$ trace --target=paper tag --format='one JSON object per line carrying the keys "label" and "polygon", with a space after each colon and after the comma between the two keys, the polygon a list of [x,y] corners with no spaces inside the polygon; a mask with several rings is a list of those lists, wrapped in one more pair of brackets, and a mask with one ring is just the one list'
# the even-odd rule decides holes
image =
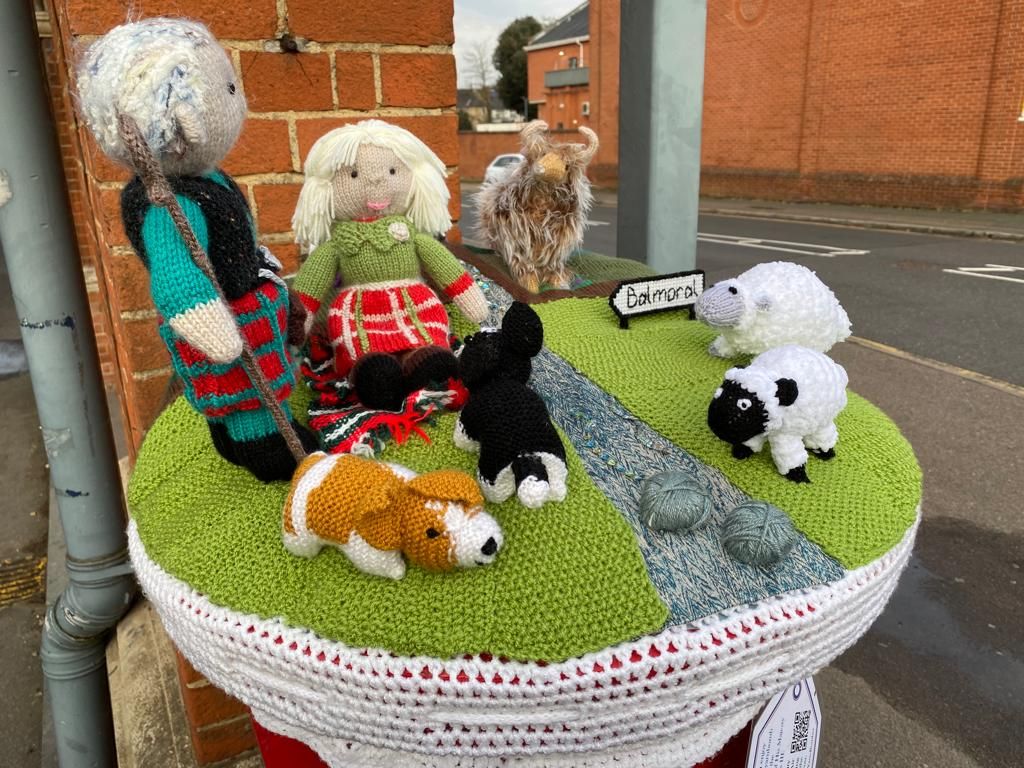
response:
{"label": "paper tag", "polygon": [[752,729],[746,764],[746,768],[814,768],[816,764],[821,728],[821,714],[812,678],[807,678],[778,694],[768,703]]}

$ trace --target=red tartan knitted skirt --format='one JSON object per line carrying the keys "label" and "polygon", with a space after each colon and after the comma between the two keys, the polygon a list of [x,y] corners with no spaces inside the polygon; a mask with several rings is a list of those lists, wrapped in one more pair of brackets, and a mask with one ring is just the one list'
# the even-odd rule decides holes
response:
{"label": "red tartan knitted skirt", "polygon": [[449,346],[449,325],[447,313],[437,294],[421,280],[393,281],[385,285],[343,288],[333,302],[328,315],[327,326],[328,335],[335,354],[335,367],[338,374],[346,375],[356,359],[370,352],[397,353],[428,345]]}

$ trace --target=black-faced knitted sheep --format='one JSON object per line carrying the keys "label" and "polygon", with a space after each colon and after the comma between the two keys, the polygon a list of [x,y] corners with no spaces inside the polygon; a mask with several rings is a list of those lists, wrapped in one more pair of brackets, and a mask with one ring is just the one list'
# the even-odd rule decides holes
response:
{"label": "black-faced knitted sheep", "polygon": [[787,345],[761,353],[746,367],[729,369],[721,386],[715,393],[708,410],[708,425],[716,436],[732,445],[734,458],[743,459],[760,450],[767,440],[778,471],[794,482],[809,482],[805,468],[809,450],[823,460],[834,458],[838,434],[834,421],[846,404],[847,375],[844,369],[821,352],[794,345]]}
{"label": "black-faced knitted sheep", "polygon": [[542,349],[543,327],[537,314],[525,304],[514,302],[505,314],[501,329],[480,332],[467,337],[460,358],[460,376],[469,393],[469,398],[458,419],[453,437],[456,446],[464,450],[479,451],[478,478],[485,497],[492,502],[503,502],[515,492],[524,506],[538,508],[548,501],[561,501],[565,499],[567,472],[564,447],[550,419],[544,401],[527,384],[532,368],[531,359]]}
{"label": "black-faced knitted sheep", "polygon": [[826,353],[833,345],[850,336],[850,320],[834,294],[810,269],[798,264],[787,262],[772,262],[757,265],[736,277],[717,283],[701,295],[694,308],[697,318],[720,333],[708,349],[711,354],[720,357],[730,357],[740,354],[757,354],[772,348],[788,344],[796,344]]}

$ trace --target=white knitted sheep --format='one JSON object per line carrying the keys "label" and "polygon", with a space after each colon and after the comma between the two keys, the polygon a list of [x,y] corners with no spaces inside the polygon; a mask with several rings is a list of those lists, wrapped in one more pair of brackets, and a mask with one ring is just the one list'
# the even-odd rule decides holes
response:
{"label": "white knitted sheep", "polygon": [[749,366],[727,370],[723,383],[715,393],[708,410],[708,424],[716,436],[732,445],[733,457],[743,459],[760,451],[766,441],[770,444],[772,456],[779,472],[794,482],[810,482],[805,469],[809,451],[824,460],[833,459],[838,435],[834,420],[847,404],[846,389],[848,378],[845,370],[824,354],[795,344],[769,350],[755,357]]}
{"label": "white knitted sheep", "polygon": [[850,320],[833,293],[809,268],[791,262],[772,262],[757,265],[734,278],[717,283],[701,295],[695,307],[696,317],[722,334],[711,343],[709,353],[719,357],[731,357],[742,353],[756,354],[784,344],[797,344],[825,353],[835,344],[850,336]]}

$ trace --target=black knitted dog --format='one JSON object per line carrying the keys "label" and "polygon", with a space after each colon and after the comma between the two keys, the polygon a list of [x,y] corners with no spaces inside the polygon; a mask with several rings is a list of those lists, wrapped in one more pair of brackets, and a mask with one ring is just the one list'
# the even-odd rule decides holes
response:
{"label": "black knitted dog", "polygon": [[515,492],[524,506],[538,508],[548,501],[563,501],[566,494],[565,450],[539,395],[526,385],[532,371],[531,358],[538,354],[543,344],[543,327],[537,314],[525,304],[514,302],[505,314],[501,329],[480,332],[467,337],[460,358],[461,379],[469,391],[469,398],[459,417],[454,434],[455,445],[464,450],[479,450],[478,473],[482,490],[488,501],[503,502]]}

